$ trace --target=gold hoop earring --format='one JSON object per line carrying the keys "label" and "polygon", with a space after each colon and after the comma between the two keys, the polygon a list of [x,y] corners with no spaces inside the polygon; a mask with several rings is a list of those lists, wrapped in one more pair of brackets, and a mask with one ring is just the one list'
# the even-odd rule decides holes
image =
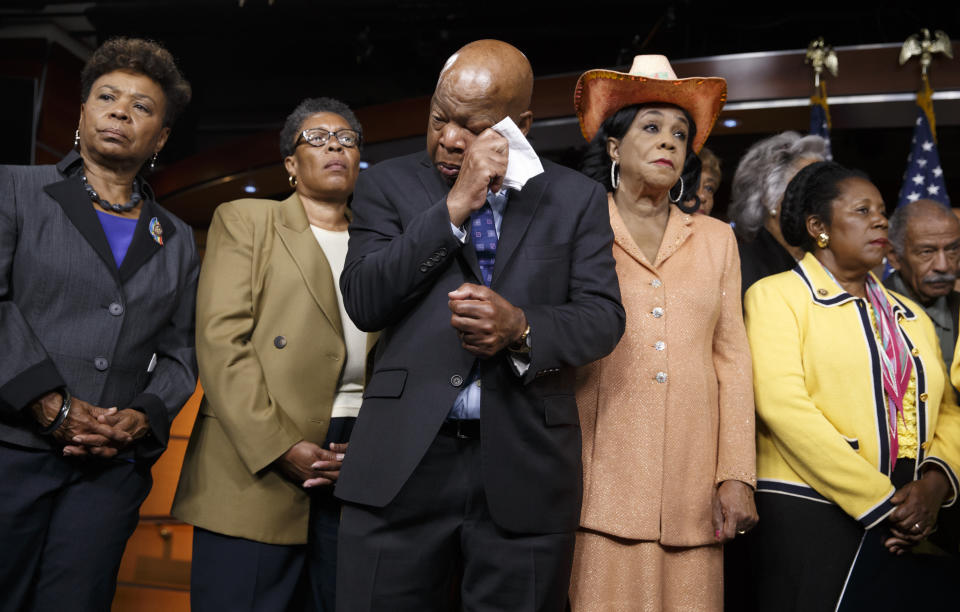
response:
{"label": "gold hoop earring", "polygon": [[824,249],[829,245],[830,239],[829,235],[824,232],[820,232],[817,238],[816,243],[819,248]]}
{"label": "gold hoop earring", "polygon": [[288,184],[289,182],[291,188],[296,188],[297,184],[297,180],[295,176],[293,175],[289,175],[288,178]]}

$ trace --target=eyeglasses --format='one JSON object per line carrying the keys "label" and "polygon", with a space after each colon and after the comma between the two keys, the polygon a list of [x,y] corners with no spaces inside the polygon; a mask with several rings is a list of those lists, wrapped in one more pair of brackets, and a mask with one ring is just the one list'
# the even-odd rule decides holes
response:
{"label": "eyeglasses", "polygon": [[359,145],[361,138],[359,133],[352,129],[343,129],[333,132],[327,130],[323,128],[310,128],[302,131],[295,144],[298,146],[304,142],[315,147],[321,147],[327,144],[331,136],[335,136],[338,142],[345,147],[356,147]]}

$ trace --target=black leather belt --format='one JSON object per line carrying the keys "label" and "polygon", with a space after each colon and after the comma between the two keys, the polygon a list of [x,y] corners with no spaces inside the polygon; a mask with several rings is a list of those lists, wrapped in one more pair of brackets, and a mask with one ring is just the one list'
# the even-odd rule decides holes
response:
{"label": "black leather belt", "polygon": [[481,438],[480,419],[447,419],[441,424],[440,433],[447,436],[463,439],[478,440]]}

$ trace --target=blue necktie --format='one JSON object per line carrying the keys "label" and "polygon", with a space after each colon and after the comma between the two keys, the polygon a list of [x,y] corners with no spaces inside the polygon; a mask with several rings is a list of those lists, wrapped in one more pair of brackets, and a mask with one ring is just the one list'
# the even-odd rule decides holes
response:
{"label": "blue necktie", "polygon": [[476,253],[484,284],[489,287],[491,284],[495,261],[498,239],[493,211],[488,201],[483,207],[471,215],[471,237]]}

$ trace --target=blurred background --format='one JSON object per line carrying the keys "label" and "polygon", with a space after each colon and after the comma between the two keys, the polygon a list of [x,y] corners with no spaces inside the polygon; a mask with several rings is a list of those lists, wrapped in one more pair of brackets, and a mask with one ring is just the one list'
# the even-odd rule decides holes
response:
{"label": "blurred background", "polygon": [[[662,1],[559,3],[486,1],[474,3],[431,0],[164,0],[51,2],[6,0],[0,4],[0,163],[55,163],[71,148],[78,117],[80,71],[90,52],[114,35],[148,37],[166,45],[193,86],[193,101],[175,127],[151,181],[162,203],[193,226],[201,249],[213,209],[221,202],[247,196],[284,198],[289,192],[278,148],[278,132],[287,114],[305,97],[333,96],[354,107],[365,129],[365,163],[423,149],[429,97],[443,61],[466,41],[493,37],[512,43],[527,54],[535,71],[533,146],[543,156],[576,168],[584,145],[573,110],[573,89],[579,73],[594,68],[627,69],[636,53],[667,54],[680,77],[721,75],[728,80],[728,102],[707,144],[721,159],[723,175],[713,214],[724,219],[732,176],[740,156],[756,140],[786,129],[809,131],[814,72],[804,60],[808,43],[821,36],[836,51],[840,72],[826,77],[834,159],[869,173],[891,210],[897,203],[916,115],[915,96],[921,82],[917,58],[901,66],[898,61],[903,40],[927,27],[960,38],[960,6],[956,3],[753,3]],[[167,514],[196,407],[195,397],[175,424],[170,449],[155,467],[156,487],[141,512],[143,520],[123,561],[115,610],[188,610],[190,531]],[[960,61],[936,55],[930,67],[939,151],[949,193],[960,198]]]}

